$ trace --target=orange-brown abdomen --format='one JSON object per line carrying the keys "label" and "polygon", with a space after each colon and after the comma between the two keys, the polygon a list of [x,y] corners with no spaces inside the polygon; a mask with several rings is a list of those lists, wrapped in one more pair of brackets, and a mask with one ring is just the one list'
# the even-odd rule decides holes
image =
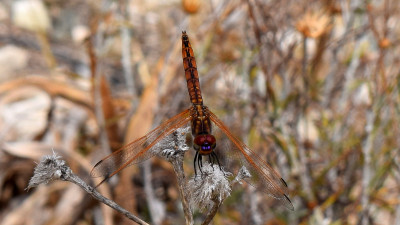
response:
{"label": "orange-brown abdomen", "polygon": [[185,78],[186,76],[188,90],[192,104],[198,105],[202,105],[203,103],[200,87],[199,80],[196,63],[193,51],[190,44],[189,39],[185,31],[183,31],[182,34],[182,50],[183,64],[185,72]]}

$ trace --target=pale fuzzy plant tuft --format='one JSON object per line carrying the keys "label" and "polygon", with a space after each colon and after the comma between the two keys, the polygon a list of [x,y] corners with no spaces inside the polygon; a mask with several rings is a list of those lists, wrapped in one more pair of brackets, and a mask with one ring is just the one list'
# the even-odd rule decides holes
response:
{"label": "pale fuzzy plant tuft", "polygon": [[225,198],[229,196],[231,192],[231,186],[228,177],[232,175],[231,173],[221,170],[218,165],[205,162],[201,169],[202,172],[197,174],[197,176],[193,176],[189,181],[187,186],[190,192],[190,203],[192,208],[198,209],[201,211],[205,211],[211,208],[216,204],[221,204]]}
{"label": "pale fuzzy plant tuft", "polygon": [[13,2],[13,22],[18,26],[32,31],[39,32],[45,32],[51,28],[51,21],[46,7],[42,0],[20,0]]}
{"label": "pale fuzzy plant tuft", "polygon": [[30,188],[38,186],[40,184],[46,184],[52,181],[53,180],[63,179],[63,176],[65,173],[70,171],[64,160],[60,160],[61,156],[59,156],[54,152],[53,151],[53,155],[47,155],[42,157],[42,158],[35,168],[33,178],[32,176],[30,180],[27,189],[29,190]]}
{"label": "pale fuzzy plant tuft", "polygon": [[188,151],[190,149],[186,142],[187,142],[187,135],[190,135],[190,127],[186,127],[182,128],[179,128],[174,132],[170,135],[165,138],[161,141],[155,146],[156,148],[163,149],[160,153],[159,156],[160,156],[169,161],[173,159],[177,156],[177,153],[182,152]]}
{"label": "pale fuzzy plant tuft", "polygon": [[250,172],[249,172],[245,166],[242,166],[237,175],[233,181],[233,183],[236,182],[240,184],[242,184],[242,181],[247,178],[250,178],[251,176]]}

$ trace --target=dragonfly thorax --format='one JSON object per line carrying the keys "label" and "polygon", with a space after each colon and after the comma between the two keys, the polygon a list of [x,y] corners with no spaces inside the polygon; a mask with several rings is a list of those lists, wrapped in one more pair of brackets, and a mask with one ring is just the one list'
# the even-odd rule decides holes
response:
{"label": "dragonfly thorax", "polygon": [[216,140],[214,136],[210,134],[204,134],[200,135],[197,135],[194,140],[194,149],[199,152],[200,155],[208,155],[212,153],[216,146]]}

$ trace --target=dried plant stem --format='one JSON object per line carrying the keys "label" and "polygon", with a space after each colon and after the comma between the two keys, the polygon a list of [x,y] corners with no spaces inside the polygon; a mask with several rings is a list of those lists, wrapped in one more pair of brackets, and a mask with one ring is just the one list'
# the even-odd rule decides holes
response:
{"label": "dried plant stem", "polygon": [[185,195],[186,185],[186,181],[184,172],[183,167],[183,160],[184,152],[182,151],[178,153],[178,154],[171,162],[178,181],[178,186],[179,192],[181,199],[186,222],[186,224],[191,225],[193,224],[193,218],[192,211],[189,204],[189,197],[186,193]]}
{"label": "dried plant stem", "polygon": [[[134,82],[131,61],[132,63],[131,50],[131,35],[130,31],[129,26],[125,25],[126,26],[121,26],[120,31],[121,39],[122,43],[121,47],[121,62],[123,67],[124,75],[126,82],[127,88],[134,99],[136,96],[135,84]],[[122,18],[120,18],[124,21],[129,21],[129,15],[128,11],[127,2],[126,0],[125,1],[121,1],[120,14]]]}
{"label": "dried plant stem", "polygon": [[[299,158],[300,164],[299,162],[300,172],[300,180],[303,186],[308,187],[312,187],[312,181],[309,168],[308,167],[306,152],[306,151],[303,145],[300,140],[299,134],[296,131],[296,139],[298,140],[297,145],[298,143],[298,152]],[[315,198],[314,194],[311,189],[304,189],[305,192],[308,199],[308,201],[314,202]]]}
{"label": "dried plant stem", "polygon": [[[90,60],[91,67],[92,85],[93,100],[94,108],[96,119],[100,128],[101,128],[99,134],[100,138],[99,138],[101,146],[101,150],[107,154],[111,153],[109,140],[106,131],[106,123],[104,114],[103,109],[103,103],[101,93],[101,80],[102,76],[100,71],[102,71],[101,63],[98,63],[98,59],[96,51],[93,49],[101,49],[100,47],[103,42],[102,38],[102,34],[100,31],[96,33],[94,40],[89,40],[87,44],[87,50]],[[102,29],[97,29],[100,30]]]}
{"label": "dried plant stem", "polygon": [[103,196],[95,189],[87,184],[77,176],[72,173],[68,174],[70,175],[64,177],[65,180],[73,183],[79,186],[93,197],[103,203],[109,206],[124,215],[131,220],[139,224],[144,224],[142,225],[148,224],[125,209],[119,206],[118,204],[111,200]]}
{"label": "dried plant stem", "polygon": [[308,56],[307,51],[308,46],[307,41],[307,36],[303,35],[303,50],[302,67],[302,75],[305,82],[306,87],[305,90],[309,90],[307,88],[308,84],[307,67]]}
{"label": "dried plant stem", "polygon": [[203,221],[202,225],[206,225],[210,223],[218,211],[218,210],[221,205],[223,201],[224,200],[219,201],[218,199],[213,199],[214,204],[215,203],[211,209],[207,214],[206,219]]}
{"label": "dried plant stem", "polygon": [[345,73],[344,78],[344,90],[340,98],[339,105],[339,111],[344,111],[345,108],[349,101],[348,100],[350,96],[351,92],[351,85],[354,80],[354,75],[356,70],[360,63],[360,56],[362,48],[362,44],[361,46],[362,41],[364,41],[365,36],[362,37],[364,38],[361,38],[356,41],[350,64]]}
{"label": "dried plant stem", "polygon": [[93,197],[99,201],[109,206],[124,215],[129,219],[139,224],[144,225],[148,224],[125,209],[120,206],[115,202],[107,198],[102,195],[94,188],[87,184],[81,179],[73,173],[69,166],[58,156],[55,153],[51,156],[44,156],[36,167],[34,173],[33,177],[31,179],[27,188],[28,189],[32,188],[44,183],[45,184],[57,179],[71,182],[79,186]]}
{"label": "dried plant stem", "polygon": [[157,199],[155,195],[153,186],[151,180],[152,180],[151,167],[150,161],[147,161],[143,163],[144,183],[144,185],[146,196],[147,203],[149,207],[149,210],[151,218],[153,224],[157,225],[162,224],[166,216],[165,207],[164,203]]}
{"label": "dried plant stem", "polygon": [[46,33],[42,32],[37,32],[37,38],[39,41],[41,48],[41,50],[48,66],[51,69],[55,68],[56,64],[56,59],[55,61],[54,56],[51,50],[51,47],[47,38]]}
{"label": "dried plant stem", "polygon": [[[299,164],[301,171],[300,176],[300,180],[303,186],[308,187],[312,187],[312,180],[310,175],[307,161],[306,150],[300,138],[299,132],[304,132],[308,137],[307,128],[308,124],[306,123],[304,130],[300,131],[295,131],[295,135],[297,142],[298,152],[300,164]],[[305,90],[305,102],[303,106],[302,104],[302,109],[304,113],[299,113],[296,118],[297,124],[300,120],[301,116],[306,117],[306,113],[308,105],[309,95],[306,93],[309,89],[310,84],[309,79],[309,74],[307,74],[307,65],[308,58],[307,49],[308,47],[307,36],[303,35],[303,49],[302,70],[302,74]],[[309,201],[314,202],[315,200],[314,194],[312,193],[311,189],[305,189],[306,194]]]}
{"label": "dried plant stem", "polygon": [[256,40],[259,47],[260,52],[259,55],[259,62],[261,66],[261,68],[267,81],[267,86],[270,86],[270,83],[272,78],[270,72],[268,64],[267,66],[267,61],[264,56],[262,49],[263,44],[262,39],[262,33],[260,29],[260,25],[258,24],[252,2],[249,0],[247,0],[248,7],[249,13],[250,18],[253,23],[253,30],[255,34]]}
{"label": "dried plant stem", "polygon": [[375,112],[371,111],[373,112],[368,112],[366,116],[367,118],[366,133],[368,134],[364,144],[363,145],[362,151],[364,158],[363,172],[362,185],[362,190],[361,203],[363,212],[362,217],[361,223],[363,224],[367,224],[369,223],[368,219],[368,215],[369,215],[368,211],[370,207],[369,200],[369,186],[371,179],[372,175],[371,162],[371,154],[373,146],[374,135],[373,134],[373,124],[375,120]]}
{"label": "dried plant stem", "polygon": [[[400,157],[396,156],[394,158],[393,156],[395,168],[397,168],[397,170],[395,170],[394,175],[395,180],[398,186],[400,186]],[[400,205],[399,203],[396,207],[395,211],[395,215],[394,224],[400,224]],[[398,146],[400,146],[400,142],[398,139]]]}

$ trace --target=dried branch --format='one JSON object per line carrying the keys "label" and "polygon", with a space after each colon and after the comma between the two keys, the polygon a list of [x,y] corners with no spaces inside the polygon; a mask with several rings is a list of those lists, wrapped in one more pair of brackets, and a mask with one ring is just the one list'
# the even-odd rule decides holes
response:
{"label": "dried branch", "polygon": [[189,197],[187,191],[187,185],[183,168],[183,159],[185,152],[190,149],[186,144],[186,135],[188,135],[190,127],[181,128],[176,131],[171,135],[166,138],[161,142],[159,144],[164,146],[163,150],[160,155],[164,158],[168,160],[172,165],[177,178],[178,184],[179,193],[181,198],[183,210],[184,212],[186,224],[189,225],[193,224],[193,218],[192,211],[189,204]]}
{"label": "dried branch", "polygon": [[149,161],[147,161],[143,163],[143,166],[144,187],[146,195],[146,199],[151,217],[152,223],[156,225],[160,225],[165,218],[166,214],[166,208],[164,203],[158,199],[157,199],[155,195],[154,190],[152,183],[151,165]]}
{"label": "dried branch", "polygon": [[369,188],[371,180],[372,174],[371,162],[372,158],[371,159],[374,137],[374,129],[375,113],[376,112],[372,111],[367,113],[366,117],[367,117],[366,133],[367,135],[365,142],[363,146],[362,151],[364,159],[363,171],[362,186],[362,190],[361,203],[363,212],[361,220],[362,224],[369,224],[368,218],[370,214],[368,213],[370,206],[369,202],[370,194],[370,188]]}
{"label": "dried branch", "polygon": [[[134,99],[136,96],[136,91],[135,84],[133,76],[132,68],[131,45],[132,38],[131,37],[131,31],[129,25],[124,25],[120,27],[121,42],[121,63],[123,67],[124,75],[127,85],[126,85],[129,92],[132,96]],[[121,19],[124,21],[129,21],[129,14],[127,5],[128,1],[124,0],[126,1],[121,1],[120,12]]]}
{"label": "dried branch", "polygon": [[94,188],[85,183],[82,179],[75,175],[66,163],[54,152],[51,156],[48,155],[43,157],[36,167],[33,176],[30,180],[29,184],[27,188],[28,189],[35,187],[41,184],[46,184],[54,180],[60,180],[72,182],[80,187],[88,193],[94,198],[107,205],[124,215],[129,219],[139,224],[146,225],[148,224],[125,209],[121,207],[113,201],[103,196]]}

